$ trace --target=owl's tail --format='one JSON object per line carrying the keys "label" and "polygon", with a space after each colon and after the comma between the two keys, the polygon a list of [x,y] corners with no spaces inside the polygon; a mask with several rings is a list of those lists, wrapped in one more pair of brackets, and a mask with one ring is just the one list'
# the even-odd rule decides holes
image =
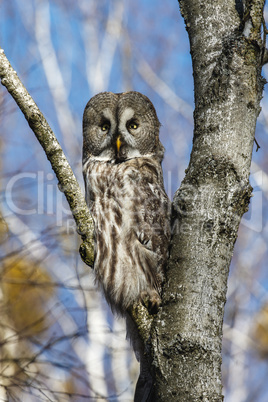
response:
{"label": "owl's tail", "polygon": [[155,402],[155,399],[153,395],[153,377],[151,373],[151,368],[147,358],[145,355],[144,346],[142,341],[139,336],[138,331],[135,324],[129,314],[126,314],[127,337],[132,345],[135,354],[137,359],[140,363],[140,374],[137,382],[135,391],[134,402]]}
{"label": "owl's tail", "polygon": [[141,367],[140,375],[137,382],[135,391],[134,402],[155,402],[155,399],[153,395],[153,379],[148,368],[144,368],[141,360],[141,364],[140,369]]}

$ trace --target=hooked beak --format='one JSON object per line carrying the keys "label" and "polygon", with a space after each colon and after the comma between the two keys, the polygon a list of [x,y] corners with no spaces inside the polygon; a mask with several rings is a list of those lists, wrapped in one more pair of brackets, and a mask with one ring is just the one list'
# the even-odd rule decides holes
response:
{"label": "hooked beak", "polygon": [[120,148],[122,143],[119,136],[118,135],[116,142],[117,151],[119,154]]}

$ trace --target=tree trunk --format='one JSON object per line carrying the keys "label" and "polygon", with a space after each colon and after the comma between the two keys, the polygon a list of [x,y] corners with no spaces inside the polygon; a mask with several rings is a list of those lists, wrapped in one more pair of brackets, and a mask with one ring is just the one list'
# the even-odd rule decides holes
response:
{"label": "tree trunk", "polygon": [[[260,75],[264,52],[261,34],[264,0],[248,0],[245,7],[242,0],[180,0],[181,9],[189,35],[193,65],[195,92],[195,123],[192,154],[182,185],[175,195],[173,205],[173,220],[174,230],[170,251],[170,257],[163,297],[162,307],[156,316],[150,318],[146,309],[140,306],[134,311],[142,339],[146,341],[146,350],[153,368],[155,380],[152,401],[222,401],[221,370],[221,355],[222,325],[229,267],[241,217],[247,209],[252,190],[249,183],[249,175],[255,128],[264,81]],[[62,152],[50,129],[0,49],[0,78],[18,104],[43,147],[51,163],[69,203],[84,243],[80,252],[87,264],[92,265],[93,255],[92,233],[93,225],[82,195]]]}
{"label": "tree trunk", "polygon": [[247,211],[252,189],[249,183],[249,176],[256,121],[259,111],[264,81],[261,76],[263,48],[261,33],[264,1],[247,1],[248,7],[243,11],[242,2],[221,0],[181,0],[180,5],[190,39],[195,91],[195,120],[193,146],[189,166],[180,188],[175,195],[173,203],[173,217],[174,231],[162,307],[152,326],[149,347],[155,373],[154,401],[223,401],[221,379],[221,360],[222,326],[229,268],[241,217]]}

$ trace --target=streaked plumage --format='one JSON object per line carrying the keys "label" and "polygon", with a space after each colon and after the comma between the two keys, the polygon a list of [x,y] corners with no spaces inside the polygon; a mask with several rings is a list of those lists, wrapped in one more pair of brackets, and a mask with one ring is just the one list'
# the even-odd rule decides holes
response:
{"label": "streaked plumage", "polygon": [[[106,92],[94,96],[88,103],[85,109],[83,119],[83,170],[87,202],[90,207],[95,226],[95,257],[94,268],[97,281],[103,290],[107,300],[113,310],[127,317],[127,308],[140,299],[149,300],[152,310],[161,303],[161,289],[164,278],[164,269],[167,257],[170,235],[170,204],[164,189],[161,164],[163,157],[164,149],[159,139],[159,122],[154,107],[147,97],[137,92],[129,92],[118,94]],[[140,344],[133,337],[132,328],[130,336],[134,345]],[[137,355],[141,351],[136,350]]]}

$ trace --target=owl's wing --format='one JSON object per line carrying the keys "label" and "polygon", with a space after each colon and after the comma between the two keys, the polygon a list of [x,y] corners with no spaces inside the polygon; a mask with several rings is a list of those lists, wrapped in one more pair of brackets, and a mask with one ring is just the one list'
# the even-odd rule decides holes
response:
{"label": "owl's wing", "polygon": [[85,186],[85,199],[88,206],[91,209],[92,206],[95,198],[93,192],[90,187],[90,177],[89,179],[90,171],[90,166],[88,162],[83,168],[83,175]]}
{"label": "owl's wing", "polygon": [[138,161],[138,175],[136,189],[136,196],[133,205],[134,218],[136,219],[136,225],[133,226],[137,240],[136,245],[136,252],[148,281],[157,292],[161,295],[161,285],[164,278],[163,274],[167,256],[170,237],[170,202],[164,190],[161,165],[158,162],[148,158],[144,158]]}

